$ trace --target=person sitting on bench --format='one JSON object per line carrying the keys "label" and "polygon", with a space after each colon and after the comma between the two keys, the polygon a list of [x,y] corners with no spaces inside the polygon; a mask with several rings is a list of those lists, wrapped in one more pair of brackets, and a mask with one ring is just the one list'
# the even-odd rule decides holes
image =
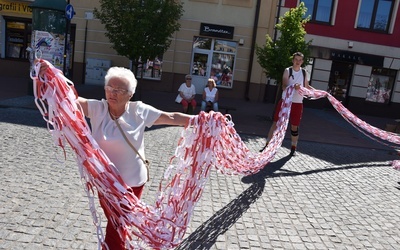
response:
{"label": "person sitting on bench", "polygon": [[209,78],[211,79],[208,79],[206,87],[203,91],[201,109],[201,111],[205,111],[208,112],[211,110],[218,112],[218,103],[219,95],[217,87],[216,89],[216,84],[214,80],[215,79]]}
{"label": "person sitting on bench", "polygon": [[[193,114],[196,106],[197,104],[195,98],[196,93],[195,86],[191,84],[192,78],[190,75],[186,75],[185,78],[185,82],[181,84],[180,88],[178,89],[179,93],[182,98],[181,103],[183,107],[183,113],[188,113]],[[189,104],[192,108],[188,110]]]}

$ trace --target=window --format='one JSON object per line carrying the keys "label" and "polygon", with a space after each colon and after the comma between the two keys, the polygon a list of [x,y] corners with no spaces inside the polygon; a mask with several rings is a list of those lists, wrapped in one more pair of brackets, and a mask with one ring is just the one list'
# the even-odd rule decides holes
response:
{"label": "window", "polygon": [[198,88],[201,94],[205,85],[204,81],[207,81],[208,78],[213,78],[215,81],[218,87],[225,88],[233,88],[234,69],[235,59],[237,51],[237,41],[232,41],[206,37],[199,37],[195,36],[193,42],[193,48],[191,68],[192,79],[192,83]]}
{"label": "window", "polygon": [[310,21],[315,22],[327,23],[329,24],[331,23],[333,6],[334,0],[302,0],[307,8],[306,17],[310,16]]}
{"label": "window", "polygon": [[211,47],[212,39],[203,37],[196,37],[194,38],[193,47],[194,49],[198,49],[211,50]]}
{"label": "window", "polygon": [[394,0],[362,0],[359,11],[357,26],[357,28],[371,30],[381,32],[388,32],[390,22],[393,8]]}
{"label": "window", "polygon": [[30,20],[20,19],[5,19],[6,25],[6,40],[5,42],[6,46],[6,50],[5,57],[7,58],[24,59],[28,59],[28,53],[26,50],[27,47],[30,47],[31,40],[32,26]]}
{"label": "window", "polygon": [[[162,57],[160,56],[161,57],[157,57],[153,60],[151,60],[147,59],[146,61],[139,64],[137,73],[136,78],[140,78],[143,76],[143,78],[146,79],[150,79],[159,80],[161,79],[162,71]],[[142,69],[143,71],[143,75],[142,74]]]}
{"label": "window", "polygon": [[378,103],[382,103],[386,104],[390,101],[394,83],[396,75],[396,71],[388,69],[374,67],[371,74],[367,89],[366,101]]}
{"label": "window", "polygon": [[233,76],[233,71],[236,52],[237,43],[232,41],[215,40],[214,47],[214,51],[212,57],[212,65],[210,77],[214,79],[217,85],[217,86],[221,86],[229,88],[232,88]]}

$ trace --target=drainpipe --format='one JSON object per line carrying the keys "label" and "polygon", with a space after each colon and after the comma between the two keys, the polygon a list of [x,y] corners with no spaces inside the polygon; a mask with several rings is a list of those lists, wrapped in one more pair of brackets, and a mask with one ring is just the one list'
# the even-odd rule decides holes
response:
{"label": "drainpipe", "polygon": [[274,30],[274,36],[273,38],[274,44],[277,38],[277,32],[276,25],[279,23],[280,13],[281,8],[282,0],[279,0],[279,3],[277,13],[275,25]]}
{"label": "drainpipe", "polygon": [[260,11],[261,0],[257,0],[256,10],[254,22],[253,29],[252,39],[250,56],[249,61],[247,78],[245,92],[245,97],[246,101],[249,101],[250,100],[249,95],[249,91],[251,78],[251,74],[253,66],[254,55],[255,51],[255,46],[257,34],[258,23],[259,19]]}
{"label": "drainpipe", "polygon": [[82,78],[81,80],[82,84],[85,84],[86,68],[86,54],[87,40],[88,24],[88,19],[86,18],[85,30],[84,39],[83,57],[82,70]]}

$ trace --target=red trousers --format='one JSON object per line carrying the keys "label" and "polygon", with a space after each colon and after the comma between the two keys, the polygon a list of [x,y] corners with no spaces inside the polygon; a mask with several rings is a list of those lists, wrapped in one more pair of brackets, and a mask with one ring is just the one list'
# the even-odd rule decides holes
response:
{"label": "red trousers", "polygon": [[[125,250],[125,243],[121,238],[117,230],[114,226],[110,221],[110,214],[107,213],[108,209],[105,209],[106,203],[106,202],[103,197],[99,195],[100,204],[102,207],[108,220],[106,230],[106,234],[104,243],[107,243],[108,249],[112,250]],[[140,199],[144,188],[144,184],[143,186],[138,187],[134,187],[127,189],[131,191]],[[103,247],[103,249],[107,249],[107,248]]]}
{"label": "red trousers", "polygon": [[193,108],[195,108],[197,104],[195,99],[192,99],[190,103],[184,99],[181,101],[181,103],[183,106],[184,107],[188,107],[189,103]]}
{"label": "red trousers", "polygon": [[[301,103],[292,103],[291,106],[291,110],[289,119],[289,123],[294,126],[299,126],[302,117],[303,109],[303,104]],[[283,101],[281,98],[276,107],[276,108],[273,121],[276,122],[278,121],[279,117],[279,113],[281,109],[281,105]]]}

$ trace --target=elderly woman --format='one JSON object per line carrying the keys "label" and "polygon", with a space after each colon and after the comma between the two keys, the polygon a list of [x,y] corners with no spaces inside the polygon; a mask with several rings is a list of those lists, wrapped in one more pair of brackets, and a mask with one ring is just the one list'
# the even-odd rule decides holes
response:
{"label": "elderly woman", "polygon": [[[81,106],[84,113],[90,120],[93,138],[97,141],[100,147],[115,165],[124,181],[130,188],[133,193],[140,199],[144,186],[148,179],[148,170],[142,159],[145,159],[144,152],[144,133],[145,127],[149,127],[153,125],[178,125],[183,126],[187,124],[191,116],[182,113],[174,112],[165,112],[157,109],[140,101],[132,102],[130,100],[135,92],[137,81],[134,75],[130,70],[120,67],[112,67],[108,71],[105,77],[105,99],[99,100],[78,97],[77,101]],[[105,241],[109,249],[125,249],[125,245],[113,224],[108,219]],[[100,202],[107,217],[106,200],[99,196]],[[47,68],[47,64],[41,63],[41,73]],[[138,155],[129,144],[133,145],[141,156]]]}
{"label": "elderly woman", "polygon": [[184,113],[188,113],[188,108],[190,104],[192,108],[191,113],[194,113],[197,104],[195,99],[196,91],[195,86],[191,84],[192,78],[190,75],[186,75],[185,78],[185,82],[181,84],[178,90],[179,94],[182,98],[181,103],[183,107],[183,111]]}
{"label": "elderly woman", "polygon": [[217,87],[216,89],[216,84],[214,80],[215,79],[209,78],[211,79],[208,79],[206,87],[203,91],[201,109],[202,111],[206,111],[206,107],[208,111],[211,109],[215,111],[216,112],[218,112],[218,103],[219,95]]}

